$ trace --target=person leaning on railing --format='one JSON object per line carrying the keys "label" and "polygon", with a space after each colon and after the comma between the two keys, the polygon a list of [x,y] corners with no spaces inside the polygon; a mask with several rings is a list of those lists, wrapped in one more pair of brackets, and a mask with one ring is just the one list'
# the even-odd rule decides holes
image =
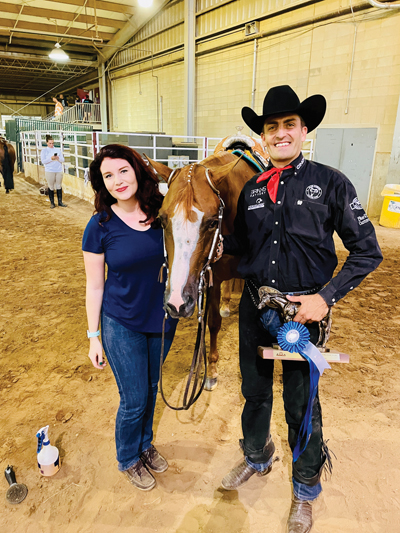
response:
{"label": "person leaning on railing", "polygon": [[62,188],[63,168],[62,164],[65,160],[60,148],[54,148],[54,140],[50,135],[46,135],[47,148],[44,148],[41,153],[41,161],[45,168],[45,176],[48,183],[49,189],[50,209],[55,208],[54,197],[54,187],[57,192],[58,205],[62,207],[67,207],[67,204],[62,203]]}
{"label": "person leaning on railing", "polygon": [[58,116],[59,118],[63,113],[63,106],[61,102],[59,101],[57,97],[53,97],[52,99],[55,104],[55,107],[54,116],[56,120]]}

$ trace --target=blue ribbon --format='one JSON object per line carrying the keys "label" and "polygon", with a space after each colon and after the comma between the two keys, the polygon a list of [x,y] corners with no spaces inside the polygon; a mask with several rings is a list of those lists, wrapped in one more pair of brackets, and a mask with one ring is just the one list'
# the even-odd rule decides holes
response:
{"label": "blue ribbon", "polygon": [[[312,413],[313,403],[317,393],[319,378],[325,369],[331,368],[319,350],[309,341],[310,337],[308,329],[302,324],[292,321],[284,324],[280,329],[277,336],[278,343],[281,349],[293,353],[298,353],[308,361],[310,372],[310,390],[307,409],[301,424],[296,445],[293,452],[293,459],[295,463],[306,448],[312,433]],[[304,440],[304,446],[300,446]]]}

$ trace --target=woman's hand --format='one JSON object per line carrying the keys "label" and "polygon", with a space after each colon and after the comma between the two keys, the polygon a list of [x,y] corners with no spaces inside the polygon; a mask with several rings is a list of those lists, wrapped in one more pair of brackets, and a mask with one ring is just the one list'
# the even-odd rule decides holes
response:
{"label": "woman's hand", "polygon": [[100,369],[104,369],[107,363],[103,357],[103,351],[101,343],[98,337],[94,337],[90,339],[90,343],[89,356],[94,367]]}

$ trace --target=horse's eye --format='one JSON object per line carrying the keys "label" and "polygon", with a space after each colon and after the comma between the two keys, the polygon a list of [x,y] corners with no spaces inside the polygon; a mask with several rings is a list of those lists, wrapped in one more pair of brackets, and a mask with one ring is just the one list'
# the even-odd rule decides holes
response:
{"label": "horse's eye", "polygon": [[213,220],[211,221],[210,221],[209,225],[209,229],[213,229],[217,227],[218,223],[218,221],[217,220]]}

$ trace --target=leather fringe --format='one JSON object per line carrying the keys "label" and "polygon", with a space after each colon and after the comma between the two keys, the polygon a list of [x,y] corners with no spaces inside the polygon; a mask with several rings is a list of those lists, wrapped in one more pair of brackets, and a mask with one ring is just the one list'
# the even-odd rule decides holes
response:
{"label": "leather fringe", "polygon": [[332,458],[332,454],[335,459],[337,459],[337,458],[333,451],[328,449],[328,445],[329,439],[322,442],[322,452],[325,458],[321,474],[323,471],[325,479],[325,480],[332,475],[333,467]]}
{"label": "leather fringe", "polygon": [[167,264],[163,263],[160,269],[158,276],[158,282],[163,283],[163,271],[165,267],[166,269],[166,265]]}

